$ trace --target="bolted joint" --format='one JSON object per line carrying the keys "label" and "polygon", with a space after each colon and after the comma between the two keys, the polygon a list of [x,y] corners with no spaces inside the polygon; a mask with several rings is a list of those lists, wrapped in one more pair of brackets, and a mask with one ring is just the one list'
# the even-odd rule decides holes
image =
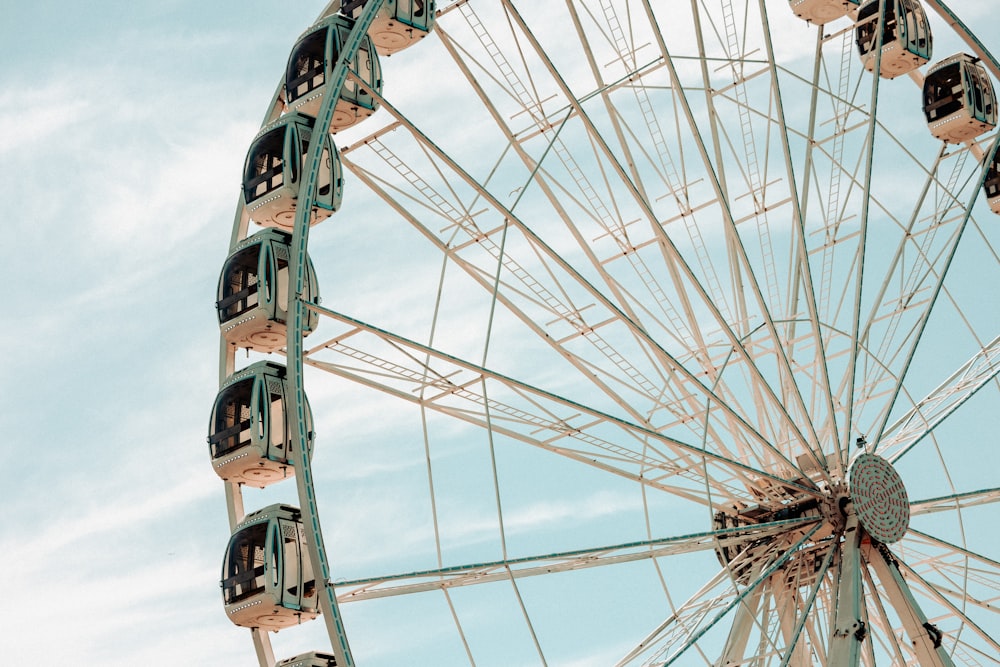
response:
{"label": "bolted joint", "polygon": [[865,623],[862,619],[857,619],[846,627],[837,629],[834,633],[834,636],[845,637],[852,636],[859,642],[863,641],[867,635],[867,628]]}
{"label": "bolted joint", "polygon": [[942,631],[930,622],[925,622],[922,627],[926,630],[934,648],[936,649],[941,647],[943,636]]}
{"label": "bolted joint", "polygon": [[858,620],[858,626],[854,634],[854,638],[859,642],[863,642],[867,635],[867,629],[866,625],[864,621]]}

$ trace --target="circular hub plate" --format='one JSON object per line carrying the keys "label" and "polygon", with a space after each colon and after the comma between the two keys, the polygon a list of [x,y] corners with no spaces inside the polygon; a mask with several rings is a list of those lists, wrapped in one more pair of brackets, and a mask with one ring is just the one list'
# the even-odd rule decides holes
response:
{"label": "circular hub plate", "polygon": [[894,543],[903,537],[907,530],[910,516],[908,497],[901,478],[889,462],[877,455],[865,453],[857,457],[851,466],[849,474],[849,489],[854,508],[860,522],[871,537],[883,543]]}

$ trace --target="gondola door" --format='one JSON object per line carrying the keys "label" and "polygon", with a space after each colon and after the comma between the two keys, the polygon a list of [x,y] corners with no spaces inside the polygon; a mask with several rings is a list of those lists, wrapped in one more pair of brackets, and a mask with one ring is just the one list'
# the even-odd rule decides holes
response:
{"label": "gondola door", "polygon": [[301,565],[303,556],[300,545],[299,525],[285,519],[279,519],[280,538],[283,566],[283,582],[280,589],[281,601],[282,606],[292,609],[302,609],[303,594],[301,578],[302,569]]}
{"label": "gondola door", "polygon": [[283,591],[283,550],[281,530],[281,519],[277,521],[273,520],[269,522],[268,529],[267,584],[268,592],[271,596],[275,604],[288,608],[288,605],[284,604]]}
{"label": "gondola door", "polygon": [[[264,396],[262,403],[266,405],[266,412],[269,426],[268,431],[269,435],[267,444],[268,456],[271,460],[279,460],[291,464],[288,459],[289,455],[288,448],[291,438],[289,425],[285,417],[286,406],[284,392],[284,383],[275,378],[271,377],[262,382],[261,390]],[[306,410],[308,414],[308,404]]]}

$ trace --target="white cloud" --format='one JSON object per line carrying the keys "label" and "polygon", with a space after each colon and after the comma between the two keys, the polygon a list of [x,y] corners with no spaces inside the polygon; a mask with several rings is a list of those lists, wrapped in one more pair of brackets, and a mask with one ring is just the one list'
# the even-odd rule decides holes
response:
{"label": "white cloud", "polygon": [[30,90],[24,94],[9,92],[0,95],[0,156],[24,148],[33,148],[59,137],[93,119],[98,112],[89,100],[81,98],[82,87],[79,82],[59,81],[46,83],[41,90]]}
{"label": "white cloud", "polygon": [[[216,384],[217,340],[213,308],[215,281],[226,250],[244,154],[293,36],[313,18],[311,10],[297,18],[267,2],[206,7],[181,2],[149,8],[137,5],[111,29],[45,23],[60,47],[80,36],[72,51],[53,50],[41,63],[10,58],[0,76],[0,154],[4,161],[6,282],[11,288],[0,339],[7,356],[0,378],[5,386],[0,471],[4,498],[13,509],[0,538],[13,577],[3,645],[7,659],[23,662],[44,655],[66,664],[235,664],[253,661],[248,635],[225,619],[218,593],[219,564],[227,533],[222,485],[211,470],[203,438]],[[317,477],[328,547],[353,573],[367,573],[402,562],[435,562],[418,412],[318,376],[308,388],[321,417]],[[409,254],[394,273],[378,277],[365,255],[375,245],[390,254],[409,250],[391,226],[344,214],[324,243],[350,245],[352,263],[318,268],[332,289],[356,289],[340,306],[373,314],[373,322],[419,332],[429,324],[430,300],[415,302],[413,292],[431,290],[423,255]],[[562,529],[585,542],[593,528],[643,516],[639,495],[572,476],[534,491],[525,479],[501,475],[502,483],[526,492],[504,503],[506,534],[526,550]],[[433,420],[432,440],[448,553],[496,556],[498,536],[491,486],[464,456],[484,453],[484,433]],[[464,80],[449,74],[433,82],[435,47],[427,43],[387,62],[387,93],[449,148],[485,147],[485,117]],[[457,287],[449,293],[453,326],[437,335],[440,346],[475,358],[481,347],[481,316],[459,316],[482,296]],[[503,320],[494,334],[510,338],[503,372],[531,374],[551,387],[573,382],[561,367],[534,369],[538,356],[518,352],[519,325]],[[274,497],[295,503],[290,481],[265,493],[247,492],[247,508]],[[792,14],[776,4],[771,21],[781,35],[792,34]],[[806,49],[797,39],[804,28],[777,45],[782,58]],[[606,664],[617,652],[598,648],[578,664]],[[959,7],[966,21],[989,16],[988,8]],[[387,661],[396,657],[371,634],[366,642]],[[669,532],[670,514],[657,506],[657,533]],[[401,651],[424,619],[413,613],[417,628],[398,633]],[[413,643],[432,651],[437,626]],[[472,603],[461,610],[464,619],[488,618]],[[581,60],[573,65],[572,81],[590,80]],[[514,458],[524,475],[537,458]],[[473,155],[476,170],[496,156]],[[162,11],[151,22],[143,11]],[[566,30],[554,22],[546,32]]]}
{"label": "white cloud", "polygon": [[40,564],[55,553],[80,542],[98,540],[108,533],[119,531],[125,526],[139,526],[165,516],[178,514],[208,497],[213,491],[204,485],[204,479],[193,478],[157,491],[151,495],[144,493],[115,493],[115,503],[97,502],[96,498],[83,513],[72,512],[51,522],[45,522],[27,540],[23,535],[3,543],[3,552],[21,562]]}

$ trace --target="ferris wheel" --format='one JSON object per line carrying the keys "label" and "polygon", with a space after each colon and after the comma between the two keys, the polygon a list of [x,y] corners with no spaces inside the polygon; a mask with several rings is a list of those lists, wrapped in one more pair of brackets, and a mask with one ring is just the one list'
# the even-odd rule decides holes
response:
{"label": "ferris wheel", "polygon": [[566,0],[565,4],[492,0],[335,0],[292,46],[260,131],[248,149],[231,245],[219,279],[220,385],[208,429],[212,464],[225,485],[231,532],[221,573],[225,614],[250,631],[261,666],[382,664],[559,665],[1000,665],[1000,473],[996,415],[1000,414],[1000,196],[997,61],[969,27],[940,0],[691,0]]}

